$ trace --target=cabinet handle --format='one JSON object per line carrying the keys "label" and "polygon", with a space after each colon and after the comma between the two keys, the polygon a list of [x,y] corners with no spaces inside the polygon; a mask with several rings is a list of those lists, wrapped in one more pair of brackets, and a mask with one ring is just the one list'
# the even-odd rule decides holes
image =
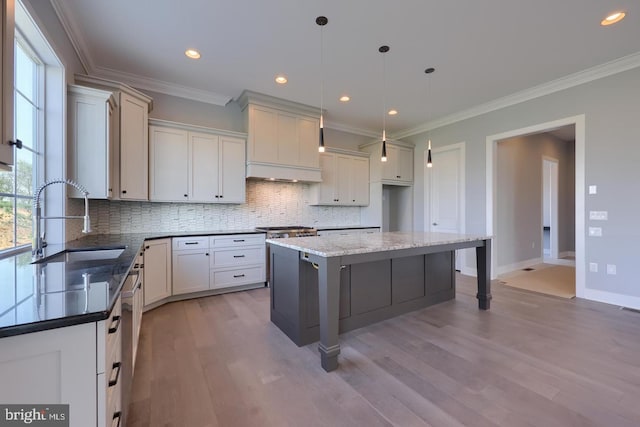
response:
{"label": "cabinet handle", "polygon": [[122,190],[122,194],[126,194],[128,192],[126,190]]}
{"label": "cabinet handle", "polygon": [[150,249],[150,246],[145,246],[145,249],[148,249],[146,250]]}
{"label": "cabinet handle", "polygon": [[399,179],[402,177],[398,175],[395,177]]}
{"label": "cabinet handle", "polygon": [[210,256],[210,254],[209,253],[205,253],[206,256]]}
{"label": "cabinet handle", "polygon": [[[122,415],[121,411],[118,411],[114,413],[111,427],[120,427],[121,423],[121,415]],[[117,423],[116,421],[117,419]]]}
{"label": "cabinet handle", "polygon": [[243,258],[246,256],[244,255],[234,255],[233,258]]}
{"label": "cabinet handle", "polygon": [[188,197],[188,194],[184,194],[184,197]]}
{"label": "cabinet handle", "polygon": [[196,245],[199,243],[197,242],[186,242],[183,244],[188,245]]}
{"label": "cabinet handle", "polygon": [[121,317],[119,316],[114,316],[112,319],[113,321],[110,327],[109,326],[108,333],[111,334],[116,333],[120,325],[121,319]]}
{"label": "cabinet handle", "polygon": [[113,370],[116,370],[115,378],[109,380],[108,386],[111,387],[115,386],[118,382],[119,377],[121,369],[121,362],[116,362],[115,364],[114,362],[112,369],[111,374],[113,374]]}
{"label": "cabinet handle", "polygon": [[242,239],[234,239],[233,242],[243,242],[246,240]]}
{"label": "cabinet handle", "polygon": [[218,196],[221,198],[223,198],[223,195]]}
{"label": "cabinet handle", "polygon": [[215,195],[215,198],[219,198],[219,195]]}
{"label": "cabinet handle", "polygon": [[241,274],[239,275],[235,275],[232,277],[236,278],[240,278],[245,277],[245,274]]}

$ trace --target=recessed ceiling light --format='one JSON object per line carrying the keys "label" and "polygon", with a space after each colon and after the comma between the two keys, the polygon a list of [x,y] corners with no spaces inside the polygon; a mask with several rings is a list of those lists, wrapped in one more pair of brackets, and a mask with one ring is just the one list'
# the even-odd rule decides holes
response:
{"label": "recessed ceiling light", "polygon": [[392,109],[388,111],[388,114],[392,116],[395,115],[399,114],[398,113],[398,111],[394,109]]}
{"label": "recessed ceiling light", "polygon": [[289,81],[288,80],[286,76],[281,74],[282,75],[277,75],[275,78],[276,83],[281,84],[285,84]]}
{"label": "recessed ceiling light", "polygon": [[193,49],[188,49],[185,51],[185,55],[190,58],[193,59],[198,59],[202,56],[201,55],[197,50]]}
{"label": "recessed ceiling light", "polygon": [[621,21],[625,16],[625,12],[617,12],[612,14],[611,14],[601,21],[601,26],[606,26],[614,24]]}
{"label": "recessed ceiling light", "polygon": [[344,95],[339,98],[339,100],[342,102],[346,102],[350,101],[350,97],[346,95]]}

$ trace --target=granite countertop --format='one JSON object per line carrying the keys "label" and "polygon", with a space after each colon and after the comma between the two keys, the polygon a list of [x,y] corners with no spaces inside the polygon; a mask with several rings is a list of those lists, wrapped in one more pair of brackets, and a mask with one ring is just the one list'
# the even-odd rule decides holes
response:
{"label": "granite countertop", "polygon": [[[44,248],[44,257],[36,264],[32,264],[31,251],[0,259],[0,338],[107,319],[119,296],[128,273],[145,240],[206,235],[265,234],[252,230],[221,230],[190,232],[186,231],[177,232],[99,235],[89,234],[80,239],[59,245],[50,245]],[[62,252],[86,249],[95,250],[125,248],[117,258],[79,261],[68,261]]]}
{"label": "granite countertop", "polygon": [[314,226],[315,229],[319,231],[338,230],[360,229],[367,229],[372,228],[381,229],[379,228],[381,227],[377,226],[353,225],[355,226]]}
{"label": "granite countertop", "polygon": [[412,232],[383,232],[372,234],[337,235],[271,239],[266,239],[267,243],[292,249],[324,257],[332,257],[376,252],[405,249],[483,240],[490,238],[490,236],[446,233]]}

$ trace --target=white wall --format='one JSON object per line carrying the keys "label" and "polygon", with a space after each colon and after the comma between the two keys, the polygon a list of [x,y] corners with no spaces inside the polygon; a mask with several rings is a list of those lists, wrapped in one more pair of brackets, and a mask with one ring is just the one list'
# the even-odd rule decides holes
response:
{"label": "white wall", "polygon": [[[598,273],[587,273],[584,285],[591,298],[640,307],[640,284],[637,280],[638,251],[637,242],[640,235],[637,219],[640,215],[640,205],[636,196],[635,184],[640,180],[640,73],[640,67],[630,70],[435,129],[430,134],[433,145],[437,147],[465,141],[467,145],[466,180],[467,200],[466,229],[468,233],[484,233],[486,226],[486,140],[487,136],[574,116],[585,115],[585,185],[598,185],[598,195],[585,195],[585,213],[587,227],[593,223],[588,220],[588,210],[608,210],[609,222],[597,224],[603,227],[603,236],[598,238],[586,237],[584,263],[597,262],[601,267]],[[424,182],[421,155],[416,155],[414,194],[414,229],[423,230]],[[423,153],[426,148],[425,133],[406,138],[416,144],[416,153]],[[617,264],[617,276],[607,275],[605,266],[607,264]]]}

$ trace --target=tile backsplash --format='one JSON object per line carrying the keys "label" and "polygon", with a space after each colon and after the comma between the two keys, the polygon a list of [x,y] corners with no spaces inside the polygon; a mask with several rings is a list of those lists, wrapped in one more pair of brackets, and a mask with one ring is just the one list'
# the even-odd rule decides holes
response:
{"label": "tile backsplash", "polygon": [[[142,232],[228,230],[247,229],[262,226],[303,225],[307,226],[360,225],[360,207],[348,207],[309,206],[309,184],[247,180],[246,193],[246,203],[241,205],[221,204],[142,202],[122,201],[90,200],[90,211],[93,233],[100,234],[134,233]],[[68,222],[67,239],[72,240],[82,237],[79,221]],[[79,199],[70,199],[68,205],[69,215],[81,215],[83,211],[83,201]]]}

